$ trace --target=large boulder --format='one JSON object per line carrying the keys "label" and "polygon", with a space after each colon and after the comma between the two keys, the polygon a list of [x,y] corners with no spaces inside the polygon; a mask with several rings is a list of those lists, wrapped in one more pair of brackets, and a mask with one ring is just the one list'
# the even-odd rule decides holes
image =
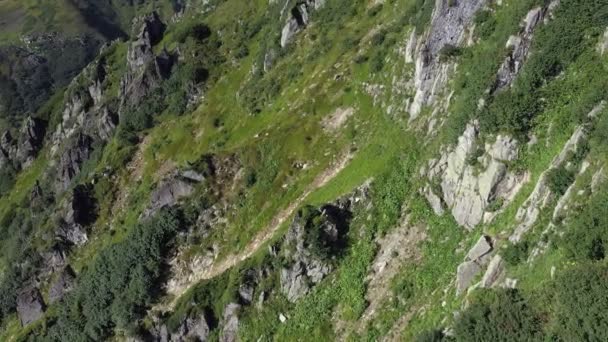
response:
{"label": "large boulder", "polygon": [[23,327],[37,320],[42,317],[46,308],[45,304],[42,298],[38,289],[32,286],[29,286],[20,292],[17,297],[17,313],[21,323]]}
{"label": "large boulder", "polygon": [[476,243],[472,247],[467,254],[464,262],[459,265],[457,269],[456,284],[456,290],[457,294],[464,293],[470,286],[472,282],[486,264],[487,264],[494,249],[494,241],[488,236],[482,235]]}

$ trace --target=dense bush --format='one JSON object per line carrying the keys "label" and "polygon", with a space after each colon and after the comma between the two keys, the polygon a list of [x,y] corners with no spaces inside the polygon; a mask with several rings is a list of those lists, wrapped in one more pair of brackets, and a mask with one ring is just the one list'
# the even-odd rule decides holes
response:
{"label": "dense bush", "polygon": [[566,271],[554,281],[552,290],[553,294],[552,299],[553,305],[552,309],[554,313],[551,328],[551,340],[556,341],[608,341],[608,293],[608,266],[601,264],[582,264],[574,269]]}
{"label": "dense bush", "polygon": [[509,244],[502,250],[501,254],[503,258],[508,264],[512,265],[516,265],[523,261],[525,261],[528,257],[529,247],[529,243],[525,240],[515,244]]}
{"label": "dense bush", "polygon": [[80,340],[102,340],[109,336],[113,328],[132,330],[139,319],[144,316],[147,308],[159,294],[162,274],[163,261],[169,248],[173,237],[182,224],[181,214],[175,211],[162,211],[154,217],[135,226],[123,241],[101,251],[89,267],[81,272],[75,290],[61,303],[57,316],[50,323],[46,338],[53,341]]}
{"label": "dense bush", "polygon": [[596,192],[582,208],[566,225],[564,234],[558,241],[558,246],[562,248],[568,256],[577,260],[599,260],[605,258],[606,244],[608,241],[608,232],[606,228],[608,227],[608,188],[604,185]]}
{"label": "dense bush", "polygon": [[[482,129],[489,131],[504,130],[523,135],[533,127],[535,118],[543,109],[548,97],[562,98],[565,94],[560,93],[567,89],[546,89],[544,86],[575,62],[584,52],[590,50],[597,40],[589,37],[598,37],[605,29],[608,24],[608,7],[604,1],[598,0],[566,0],[555,11],[553,20],[537,29],[532,47],[532,53],[519,75],[514,88],[500,93],[479,116]],[[596,99],[581,96],[581,100],[590,101],[596,101]],[[598,64],[589,64],[590,69]],[[570,91],[580,91],[580,89],[573,89]]]}
{"label": "dense bush", "polygon": [[551,191],[559,196],[563,195],[574,181],[576,175],[575,172],[570,170],[563,166],[557,168],[551,169],[547,174],[547,182],[549,187]]}
{"label": "dense bush", "polygon": [[490,290],[479,293],[472,303],[456,320],[454,329],[456,341],[530,341],[538,339],[542,334],[542,328],[540,318],[516,289],[494,291]]}

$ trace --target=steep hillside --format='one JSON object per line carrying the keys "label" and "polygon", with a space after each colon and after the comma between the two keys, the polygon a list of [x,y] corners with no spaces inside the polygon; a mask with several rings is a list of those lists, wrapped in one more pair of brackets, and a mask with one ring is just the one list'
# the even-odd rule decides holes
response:
{"label": "steep hillside", "polygon": [[[608,148],[608,4],[600,0],[380,0],[23,1],[0,0],[0,26],[4,26],[0,56],[12,66],[0,68],[3,130],[0,140],[0,340],[19,341],[361,341],[563,341],[605,341],[608,334],[608,266],[605,253],[608,242]],[[40,30],[57,31],[55,35],[35,35]],[[32,67],[41,57],[45,68]]]}

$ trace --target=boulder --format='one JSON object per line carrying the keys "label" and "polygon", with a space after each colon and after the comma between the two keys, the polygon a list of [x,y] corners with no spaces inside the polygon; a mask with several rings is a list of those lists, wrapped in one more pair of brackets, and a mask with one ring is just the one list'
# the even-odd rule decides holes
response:
{"label": "boulder", "polygon": [[182,322],[176,332],[168,334],[166,326],[161,327],[161,336],[170,336],[169,341],[173,342],[190,341],[207,341],[210,332],[210,328],[207,319],[204,314],[197,318],[189,318]]}
{"label": "boulder", "polygon": [[55,280],[51,284],[49,291],[48,297],[51,304],[60,300],[64,297],[66,293],[72,290],[75,280],[75,275],[73,271],[69,265],[60,272]]}
{"label": "boulder", "polygon": [[497,254],[492,259],[489,264],[487,269],[482,278],[481,283],[481,287],[488,288],[494,286],[502,275],[504,271],[505,266],[501,256]]}
{"label": "boulder", "polygon": [[481,267],[476,263],[472,261],[466,261],[458,266],[457,270],[456,285],[456,291],[457,295],[464,293],[469,287],[477,274],[481,271]]}
{"label": "boulder", "polygon": [[479,239],[477,243],[470,249],[466,257],[468,260],[477,262],[481,263],[480,261],[484,259],[484,257],[488,255],[493,249],[493,245],[492,240],[489,236],[483,235]]}
{"label": "boulder", "polygon": [[24,289],[18,294],[16,303],[17,307],[17,312],[22,326],[25,326],[37,320],[42,317],[46,308],[38,289],[32,286],[31,286]]}
{"label": "boulder", "polygon": [[150,204],[143,214],[143,217],[147,217],[151,216],[159,210],[165,207],[170,207],[175,205],[180,200],[191,195],[194,191],[194,187],[191,183],[178,178],[172,178],[162,182],[152,193]]}

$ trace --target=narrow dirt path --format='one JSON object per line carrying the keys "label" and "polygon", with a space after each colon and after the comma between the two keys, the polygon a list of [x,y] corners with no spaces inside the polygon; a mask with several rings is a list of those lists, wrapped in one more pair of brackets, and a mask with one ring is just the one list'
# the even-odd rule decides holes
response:
{"label": "narrow dirt path", "polygon": [[291,202],[289,206],[280,211],[264,229],[243,249],[238,253],[230,255],[214,263],[202,272],[190,276],[188,282],[169,290],[169,294],[175,299],[169,304],[168,309],[172,309],[181,295],[185,293],[188,289],[202,280],[211,279],[225,272],[229,269],[249,258],[265,243],[271,239],[281,226],[302,204],[308,196],[316,190],[324,186],[341,172],[348,164],[353,156],[349,154],[345,154],[330,167],[315,178],[315,179],[297,199]]}

